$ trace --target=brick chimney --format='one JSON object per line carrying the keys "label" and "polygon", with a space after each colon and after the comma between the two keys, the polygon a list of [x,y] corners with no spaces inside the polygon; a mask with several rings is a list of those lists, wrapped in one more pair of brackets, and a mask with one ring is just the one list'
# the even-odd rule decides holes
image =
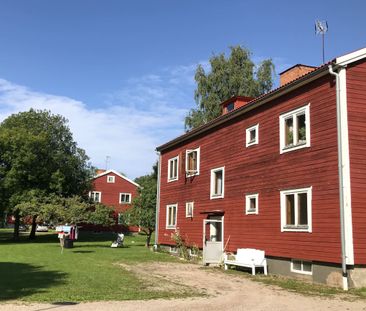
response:
{"label": "brick chimney", "polygon": [[103,169],[96,169],[96,175],[98,175],[103,173],[107,170]]}
{"label": "brick chimney", "polygon": [[280,86],[282,86],[306,74],[316,69],[318,67],[304,65],[302,64],[297,64],[280,73]]}
{"label": "brick chimney", "polygon": [[220,104],[222,108],[222,115],[226,114],[236,109],[245,105],[255,98],[250,97],[240,96],[235,96],[227,100]]}

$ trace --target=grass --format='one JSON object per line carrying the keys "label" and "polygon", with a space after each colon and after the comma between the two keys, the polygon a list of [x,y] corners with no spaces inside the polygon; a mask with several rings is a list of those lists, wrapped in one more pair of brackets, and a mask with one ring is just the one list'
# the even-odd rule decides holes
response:
{"label": "grass", "polygon": [[176,298],[198,295],[188,288],[183,290],[166,290],[148,286],[134,274],[122,268],[118,263],[127,264],[160,261],[177,261],[167,254],[152,252],[144,246],[145,236],[125,236],[125,248],[110,248],[111,241],[116,237],[111,233],[96,234],[81,232],[79,240],[74,243],[74,248],[65,250],[61,253],[56,233],[39,234],[36,240],[31,242],[27,240],[27,233],[23,234],[19,242],[10,241],[12,231],[0,228],[0,302],[11,300],[46,302],[74,302],[108,300],[125,300],[171,298]]}

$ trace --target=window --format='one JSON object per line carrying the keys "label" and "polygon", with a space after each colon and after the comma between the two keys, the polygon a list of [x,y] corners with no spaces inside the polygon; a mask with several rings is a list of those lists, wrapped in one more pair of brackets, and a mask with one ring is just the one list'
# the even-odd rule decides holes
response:
{"label": "window", "polygon": [[297,273],[312,275],[312,263],[308,261],[298,260],[292,260],[291,263],[291,271]]}
{"label": "window", "polygon": [[111,175],[108,175],[107,178],[107,183],[115,183],[115,176]]}
{"label": "window", "polygon": [[285,114],[280,116],[280,153],[282,153],[310,146],[310,116],[309,111],[310,103],[308,105]]}
{"label": "window", "polygon": [[192,176],[199,175],[200,159],[200,148],[196,148],[198,149],[190,150],[186,150],[186,176],[188,177]]}
{"label": "window", "polygon": [[211,199],[222,198],[224,197],[224,166],[220,168],[212,169],[211,172],[211,182],[210,197]]}
{"label": "window", "polygon": [[312,191],[312,187],[308,188],[304,188],[300,189],[292,190],[281,191],[281,231],[299,231],[310,232],[312,231],[311,218],[311,211]]}
{"label": "window", "polygon": [[258,124],[246,129],[246,147],[247,147],[258,144],[259,143],[258,130],[259,125]]}
{"label": "window", "polygon": [[258,214],[258,194],[250,194],[246,195],[246,204],[245,202],[246,207],[247,208],[245,208],[247,216],[249,214]]}
{"label": "window", "polygon": [[232,103],[227,104],[226,109],[227,112],[229,112],[235,109],[233,108],[235,107],[234,104],[234,102],[230,102]]}
{"label": "window", "polygon": [[119,203],[122,204],[130,204],[131,202],[131,194],[129,193],[120,193],[120,198]]}
{"label": "window", "polygon": [[89,192],[89,197],[95,202],[101,202],[101,192],[95,191],[91,191],[93,192]]}
{"label": "window", "polygon": [[167,205],[166,226],[166,229],[174,229],[176,228],[177,218],[177,212],[178,204],[170,204],[172,205]]}
{"label": "window", "polygon": [[178,180],[178,170],[179,158],[178,156],[174,158],[168,160],[168,182],[174,181]]}
{"label": "window", "polygon": [[187,219],[188,217],[192,218],[193,216],[193,214],[194,202],[187,202],[186,205],[186,215]]}

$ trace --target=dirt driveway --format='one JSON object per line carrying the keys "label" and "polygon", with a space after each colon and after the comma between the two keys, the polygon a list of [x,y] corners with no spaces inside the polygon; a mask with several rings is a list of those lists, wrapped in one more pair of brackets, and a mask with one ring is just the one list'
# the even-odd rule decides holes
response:
{"label": "dirt driveway", "polygon": [[29,310],[33,311],[58,310],[76,310],[80,311],[93,310],[109,311],[122,310],[127,311],[146,310],[150,311],[173,310],[247,310],[255,311],[264,310],[278,311],[307,310],[350,310],[355,311],[366,310],[366,301],[357,301],[353,302],[336,299],[314,298],[291,293],[272,286],[268,286],[243,278],[218,272],[211,269],[203,269],[200,265],[165,263],[154,263],[149,265],[121,266],[124,268],[136,273],[148,283],[154,278],[159,280],[158,284],[165,289],[172,287],[193,288],[198,292],[208,294],[204,297],[183,299],[141,301],[102,302],[82,303],[74,305],[36,304],[0,304],[0,310],[13,311]]}

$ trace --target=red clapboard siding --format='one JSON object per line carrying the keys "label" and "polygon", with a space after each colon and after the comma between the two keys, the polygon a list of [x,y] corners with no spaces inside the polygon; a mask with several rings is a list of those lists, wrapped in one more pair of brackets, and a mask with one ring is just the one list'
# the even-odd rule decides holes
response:
{"label": "red clapboard siding", "polygon": [[366,156],[366,68],[366,64],[364,60],[347,67],[347,89],[348,111],[349,137],[350,159],[351,188],[352,202],[353,228],[353,235],[355,258],[355,264],[366,264]]}
{"label": "red clapboard siding", "polygon": [[[202,239],[203,220],[207,216],[199,213],[206,210],[224,210],[224,246],[227,242],[227,251],[234,251],[240,247],[251,247],[265,250],[267,255],[337,263],[341,262],[338,185],[335,82],[332,76],[327,75],[289,94],[285,95],[201,135],[162,152],[161,189],[159,227],[159,243],[173,245],[171,234],[175,231],[166,229],[166,204],[178,203],[178,213],[177,226],[188,244],[196,244],[202,248]],[[312,185],[312,233],[292,232],[281,232],[280,223],[280,190],[307,187]],[[279,151],[279,115],[303,106],[310,102],[311,147],[282,154]],[[169,159],[178,155],[181,162],[186,149],[190,149],[200,147],[200,175],[186,181],[183,170],[179,174],[179,180],[167,183],[167,167]],[[225,166],[225,198],[210,200],[210,169]],[[245,215],[245,193],[259,193],[259,215]],[[245,130],[249,127],[259,122],[259,144],[245,148]],[[194,201],[194,218],[185,218],[185,202]]]}
{"label": "red clapboard siding", "polygon": [[[131,193],[131,201],[138,195],[137,186],[115,174],[112,172],[108,174],[94,178],[93,185],[93,191],[101,191],[101,203],[114,208],[116,221],[117,222],[118,213],[126,211],[127,209],[131,207],[131,204],[119,204],[119,193]],[[107,183],[107,176],[115,176],[115,183]],[[129,227],[129,231],[138,231],[138,227]]]}

